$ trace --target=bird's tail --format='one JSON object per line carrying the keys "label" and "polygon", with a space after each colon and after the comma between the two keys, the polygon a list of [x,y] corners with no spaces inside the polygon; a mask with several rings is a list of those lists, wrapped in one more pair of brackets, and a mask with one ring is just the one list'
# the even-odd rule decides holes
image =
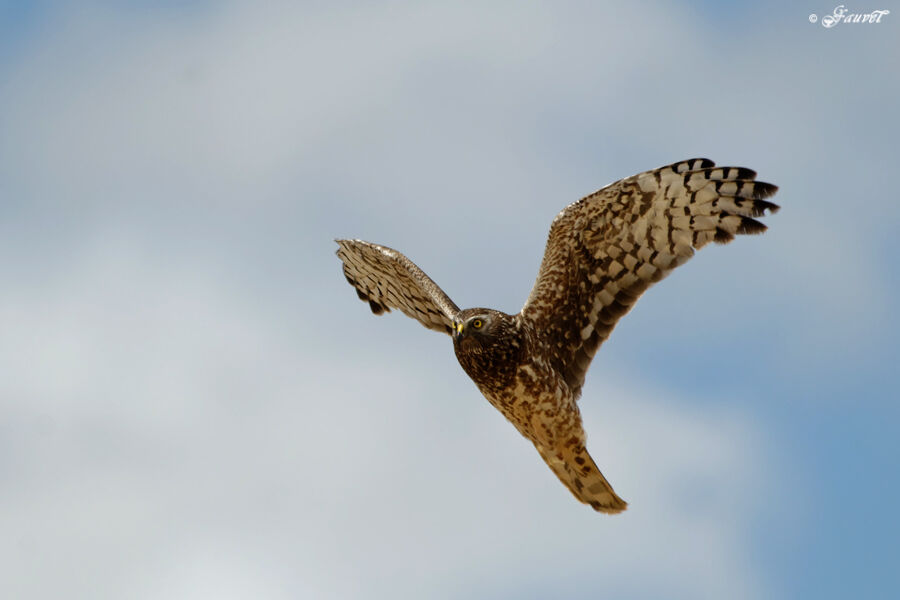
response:
{"label": "bird's tail", "polygon": [[535,445],[542,457],[562,482],[580,502],[588,504],[596,511],[612,514],[624,511],[627,507],[627,503],[616,494],[583,445],[559,448],[554,451],[537,444]]}

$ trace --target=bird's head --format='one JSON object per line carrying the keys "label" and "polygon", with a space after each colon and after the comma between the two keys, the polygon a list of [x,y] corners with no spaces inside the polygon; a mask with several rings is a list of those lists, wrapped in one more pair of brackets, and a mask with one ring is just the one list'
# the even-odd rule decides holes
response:
{"label": "bird's head", "polygon": [[481,308],[471,308],[459,312],[453,321],[453,340],[456,347],[467,352],[473,352],[483,351],[501,339],[506,339],[510,333],[510,329],[514,327],[511,316],[496,310]]}
{"label": "bird's head", "polygon": [[490,309],[474,308],[460,311],[453,320],[453,339],[455,353],[462,367],[483,391],[496,387],[500,388],[509,384],[520,362],[523,346],[523,338],[519,320],[514,316]]}

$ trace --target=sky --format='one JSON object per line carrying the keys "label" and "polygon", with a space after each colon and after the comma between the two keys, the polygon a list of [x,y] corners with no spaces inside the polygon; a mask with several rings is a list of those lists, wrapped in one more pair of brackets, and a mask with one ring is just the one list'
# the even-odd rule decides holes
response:
{"label": "sky", "polygon": [[[852,11],[891,10],[878,24],[821,25],[836,6],[819,1],[790,3],[398,2],[377,3],[275,2],[0,2],[0,579],[2,598],[676,598],[889,598],[900,586],[897,360],[898,226],[900,7],[892,2],[846,5]],[[580,401],[590,452],[630,509],[617,517],[598,514],[571,498],[527,442],[486,402],[455,361],[450,340],[397,313],[375,318],[341,275],[334,238],[361,238],[402,250],[459,304],[517,312],[534,282],[550,222],[563,206],[619,178],[697,155],[752,169],[780,188],[766,234],[706,249],[644,296],[594,358]]]}

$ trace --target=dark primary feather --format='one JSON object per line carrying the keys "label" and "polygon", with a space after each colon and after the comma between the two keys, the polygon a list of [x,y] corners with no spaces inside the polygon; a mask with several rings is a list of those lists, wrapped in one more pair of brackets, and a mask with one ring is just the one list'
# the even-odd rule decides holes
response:
{"label": "dark primary feather", "polygon": [[765,200],[777,191],[776,185],[755,181],[756,172],[738,167],[716,167],[709,159],[691,159],[639,174],[614,183],[566,207],[553,221],[544,256],[536,282],[521,314],[539,332],[556,368],[576,394],[580,392],[586,371],[597,349],[645,290],[691,257],[695,251],[710,242],[727,243],[737,234],[761,233],[767,227],[753,218],[777,210],[778,206]]}

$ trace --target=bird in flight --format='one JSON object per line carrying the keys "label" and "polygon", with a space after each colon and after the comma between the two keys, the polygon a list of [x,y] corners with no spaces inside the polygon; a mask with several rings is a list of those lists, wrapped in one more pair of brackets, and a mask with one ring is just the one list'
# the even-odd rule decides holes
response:
{"label": "bird in flight", "polygon": [[578,500],[603,513],[621,513],[628,504],[616,494],[588,452],[578,404],[587,369],[599,346],[606,340],[620,318],[628,312],[645,290],[692,257],[694,252],[710,242],[729,243],[737,234],[757,234],[767,228],[754,218],[778,211],[778,206],[766,200],[777,191],[777,186],[755,180],[756,172],[742,167],[717,167],[709,159],[690,159],[622,179],[564,208],[553,220],[536,282],[520,313],[512,315],[488,308],[459,309],[445,292],[406,256],[391,248],[359,240],[336,240],[345,278],[376,315],[396,308],[428,328],[450,335],[459,363],[485,396],[534,446],[550,468]]}

